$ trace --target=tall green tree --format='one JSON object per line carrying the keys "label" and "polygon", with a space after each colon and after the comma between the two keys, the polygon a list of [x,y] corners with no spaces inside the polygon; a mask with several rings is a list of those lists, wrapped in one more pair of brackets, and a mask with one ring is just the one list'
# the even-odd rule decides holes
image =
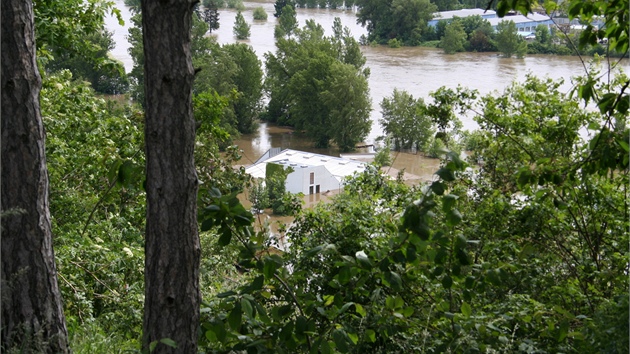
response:
{"label": "tall green tree", "polygon": [[257,120],[262,107],[262,97],[263,93],[262,88],[263,76],[262,65],[256,54],[251,46],[240,43],[223,46],[223,50],[227,53],[229,57],[236,65],[237,69],[232,77],[232,81],[237,92],[237,96],[233,101],[232,105],[236,118],[238,131],[242,133],[252,133],[255,129],[257,125]]}
{"label": "tall green tree", "polygon": [[220,18],[219,9],[225,6],[225,0],[202,0],[203,9],[198,6],[196,8],[196,13],[203,21],[207,23],[209,27],[207,31],[211,32],[220,28]]}
{"label": "tall green tree", "polygon": [[381,43],[385,43],[389,40],[394,38],[402,41],[408,45],[417,45],[427,28],[427,22],[433,18],[433,12],[437,11],[437,7],[432,3],[427,0],[413,0],[409,1],[397,0],[388,0],[384,1],[376,0],[360,0],[355,3],[359,8],[357,23],[358,22],[368,30],[368,40],[371,41],[375,40]]}
{"label": "tall green tree", "polygon": [[332,140],[341,150],[352,150],[355,144],[366,136],[370,128],[369,116],[370,104],[367,82],[369,71],[364,68],[365,59],[361,53],[357,42],[351,36],[348,29],[343,29],[339,19],[335,19],[332,37],[326,37],[322,27],[309,20],[305,27],[297,31],[295,38],[278,38],[277,43],[278,49],[276,54],[267,54],[266,66],[267,74],[265,85],[270,98],[267,110],[267,119],[292,125],[298,129],[303,129],[314,139],[317,146],[327,147]]}
{"label": "tall green tree", "polygon": [[235,23],[234,22],[233,32],[236,38],[241,40],[250,38],[249,37],[251,32],[251,27],[246,21],[241,12],[239,11],[236,16]]}
{"label": "tall green tree", "polygon": [[69,352],[67,331],[58,284],[56,267],[52,244],[52,237],[48,195],[49,183],[45,152],[45,136],[39,102],[41,86],[41,79],[36,61],[35,32],[32,1],[3,1],[1,7],[2,33],[1,92],[2,114],[1,132],[2,138],[2,168],[1,189],[2,237],[1,277],[3,290],[2,303],[2,350],[9,351],[64,353]]}
{"label": "tall green tree", "polygon": [[464,45],[466,42],[466,33],[462,24],[461,20],[457,20],[451,22],[446,28],[444,36],[441,38],[440,45],[443,49],[446,54],[455,54],[453,53],[464,51]]}
{"label": "tall green tree", "polygon": [[518,33],[515,23],[512,21],[502,21],[497,25],[495,39],[497,49],[501,52],[504,57],[509,58],[515,55],[520,58],[524,56],[527,50],[527,44],[523,38]]}
{"label": "tall green tree", "polygon": [[188,0],[165,3],[142,0],[142,16],[146,106],[145,123],[146,176],[147,211],[145,245],[145,296],[142,346],[146,350],[153,349],[158,353],[196,352],[199,323],[200,291],[199,287],[200,243],[197,225],[197,200],[198,180],[194,162],[195,128],[192,105],[192,89],[194,77],[190,49],[193,8]]}
{"label": "tall green tree", "polygon": [[383,127],[384,131],[393,143],[396,150],[417,148],[421,152],[435,132],[434,125],[430,117],[426,115],[426,107],[422,98],[415,99],[412,95],[405,91],[394,90],[391,96],[386,97],[381,101],[382,118],[378,121]]}
{"label": "tall green tree", "polygon": [[274,37],[277,39],[285,36],[290,37],[298,28],[298,23],[295,10],[292,5],[286,5],[287,7],[283,9],[281,15],[279,16],[278,23],[274,29]]}
{"label": "tall green tree", "polygon": [[287,6],[292,6],[290,7],[295,8],[295,2],[291,0],[276,0],[274,4],[274,10],[275,8],[274,17],[279,18],[282,14],[284,12],[284,8]]}

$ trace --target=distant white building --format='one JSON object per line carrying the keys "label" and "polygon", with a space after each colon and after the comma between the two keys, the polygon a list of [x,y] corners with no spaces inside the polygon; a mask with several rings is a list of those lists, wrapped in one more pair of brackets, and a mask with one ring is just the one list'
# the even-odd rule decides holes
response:
{"label": "distant white building", "polygon": [[500,22],[507,21],[513,21],[521,35],[525,36],[535,32],[536,27],[541,24],[545,25],[549,30],[554,23],[550,17],[545,15],[531,13],[527,16],[519,15],[507,15],[501,18],[497,17],[496,12],[492,10],[476,9],[461,9],[463,10],[447,11],[438,12],[433,14],[433,20],[428,22],[428,26],[436,26],[439,20],[447,20],[449,21],[456,17],[461,18],[478,15],[484,19],[488,20],[495,31],[497,26]]}
{"label": "distant white building", "polygon": [[341,189],[345,178],[352,175],[357,172],[361,172],[365,169],[366,163],[342,158],[288,149],[273,148],[268,151],[252,165],[246,167],[246,171],[251,177],[265,179],[267,164],[271,163],[287,167],[293,168],[293,172],[288,175],[285,184],[287,191],[293,193],[302,193],[306,195]]}
{"label": "distant white building", "polygon": [[555,25],[553,21],[549,16],[538,14],[528,14],[528,16],[519,15],[507,16],[500,18],[497,17],[489,19],[488,20],[495,31],[498,24],[504,21],[513,21],[515,24],[519,34],[523,35],[535,32],[537,25],[545,25],[549,29]]}
{"label": "distant white building", "polygon": [[496,18],[496,12],[492,10],[476,9],[462,9],[460,10],[447,11],[437,12],[433,14],[433,19],[428,22],[428,26],[436,26],[438,21],[443,20],[450,20],[456,17],[463,18],[478,15],[485,19]]}

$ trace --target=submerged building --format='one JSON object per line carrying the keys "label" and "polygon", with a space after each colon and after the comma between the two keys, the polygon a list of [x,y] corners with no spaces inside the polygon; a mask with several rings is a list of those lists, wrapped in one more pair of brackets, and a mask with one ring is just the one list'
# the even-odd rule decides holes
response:
{"label": "submerged building", "polygon": [[302,193],[306,195],[341,189],[346,178],[365,170],[366,163],[348,159],[288,149],[272,148],[265,153],[252,165],[246,167],[245,172],[255,178],[265,179],[268,164],[274,164],[293,169],[285,181],[286,191],[293,193]]}

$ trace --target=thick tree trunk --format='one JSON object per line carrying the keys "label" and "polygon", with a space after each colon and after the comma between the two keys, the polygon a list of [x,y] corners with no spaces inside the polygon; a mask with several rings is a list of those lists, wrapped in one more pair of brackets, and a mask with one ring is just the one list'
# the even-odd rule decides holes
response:
{"label": "thick tree trunk", "polygon": [[196,353],[200,306],[199,275],[200,246],[197,225],[196,201],[198,184],[194,161],[195,126],[192,111],[192,85],[194,77],[190,51],[190,35],[194,0],[142,0],[142,5],[145,69],[146,119],[145,125],[147,210],[145,256],[145,301],[143,347],[147,348],[153,342],[169,337],[177,343],[176,350],[158,342],[156,349],[157,353]]}
{"label": "thick tree trunk", "polygon": [[2,0],[1,11],[2,30],[1,61],[1,184],[2,237],[1,245],[2,317],[1,339],[3,349],[16,348],[28,352],[67,352],[67,333],[58,284],[54,259],[48,198],[49,186],[45,156],[45,138],[39,103],[41,80],[37,67],[32,2],[24,0]]}

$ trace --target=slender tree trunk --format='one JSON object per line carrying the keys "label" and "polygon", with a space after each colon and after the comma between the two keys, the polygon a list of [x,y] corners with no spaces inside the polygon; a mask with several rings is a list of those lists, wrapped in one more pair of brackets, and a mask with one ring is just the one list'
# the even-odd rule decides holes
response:
{"label": "slender tree trunk", "polygon": [[1,111],[1,199],[2,225],[1,258],[2,319],[1,330],[2,348],[6,350],[15,348],[21,352],[43,352],[50,353],[67,352],[67,332],[57,280],[53,250],[48,197],[49,184],[45,156],[45,138],[39,103],[41,80],[37,67],[32,2],[25,0],[2,0],[1,9]]}
{"label": "slender tree trunk", "polygon": [[192,15],[195,2],[191,0],[142,0],[143,37],[145,61],[145,79],[146,113],[145,131],[147,174],[146,178],[147,210],[145,256],[145,301],[143,347],[147,348],[152,343],[168,337],[177,343],[176,349],[159,342],[155,348],[157,353],[196,353],[200,303],[199,280],[200,245],[198,236],[196,202],[198,183],[194,160],[195,125],[192,113],[192,87],[194,76],[190,52]]}

